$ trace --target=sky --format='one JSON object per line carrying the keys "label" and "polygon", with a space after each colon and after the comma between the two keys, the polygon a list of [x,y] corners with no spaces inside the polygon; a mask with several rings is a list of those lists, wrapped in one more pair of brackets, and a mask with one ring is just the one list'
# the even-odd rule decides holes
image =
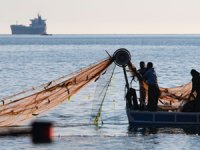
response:
{"label": "sky", "polygon": [[200,0],[0,0],[0,34],[11,34],[10,25],[15,23],[27,25],[30,23],[29,19],[35,18],[39,12],[47,21],[47,32],[53,34],[200,34]]}

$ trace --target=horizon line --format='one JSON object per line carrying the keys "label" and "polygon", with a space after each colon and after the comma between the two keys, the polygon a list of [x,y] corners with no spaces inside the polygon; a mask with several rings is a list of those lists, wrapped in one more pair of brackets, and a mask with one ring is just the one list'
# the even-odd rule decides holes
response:
{"label": "horizon line", "polygon": [[[48,35],[200,35],[200,33],[57,33],[59,34],[55,33],[56,34],[52,33],[48,33]],[[34,35],[36,36],[41,34],[13,34],[7,33],[3,34],[5,33],[1,34],[0,32],[0,35],[20,35],[18,36],[23,35],[21,36],[25,35],[29,35],[34,36]]]}

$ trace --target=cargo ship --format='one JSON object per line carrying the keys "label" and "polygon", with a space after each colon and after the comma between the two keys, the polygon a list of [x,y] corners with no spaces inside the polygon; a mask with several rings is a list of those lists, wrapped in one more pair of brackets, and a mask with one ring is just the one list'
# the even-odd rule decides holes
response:
{"label": "cargo ship", "polygon": [[31,22],[32,23],[28,26],[22,25],[17,25],[17,24],[9,26],[11,27],[12,34],[32,34],[47,35],[46,28],[47,28],[46,25],[46,20],[42,19],[42,17],[38,14],[37,18],[35,18],[30,20]]}

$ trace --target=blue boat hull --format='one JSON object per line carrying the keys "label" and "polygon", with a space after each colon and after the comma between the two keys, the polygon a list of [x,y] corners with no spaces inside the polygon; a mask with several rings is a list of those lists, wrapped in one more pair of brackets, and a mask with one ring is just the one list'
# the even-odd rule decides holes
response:
{"label": "blue boat hull", "polygon": [[200,114],[199,112],[195,113],[185,112],[162,112],[160,111],[156,112],[140,111],[136,111],[128,109],[127,110],[127,114],[129,123],[131,126],[142,127],[178,127],[182,128],[187,127],[193,127],[193,126],[197,127],[199,126],[200,128]]}

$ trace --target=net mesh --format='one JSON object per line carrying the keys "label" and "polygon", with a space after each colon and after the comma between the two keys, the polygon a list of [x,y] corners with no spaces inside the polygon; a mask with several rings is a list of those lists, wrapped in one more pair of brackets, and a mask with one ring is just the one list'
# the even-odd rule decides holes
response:
{"label": "net mesh", "polygon": [[47,111],[52,108],[60,104],[69,98],[76,93],[82,88],[92,81],[99,77],[101,73],[105,71],[105,70],[112,62],[110,58],[108,58],[108,59],[100,61],[99,63],[91,65],[87,68],[81,69],[81,70],[69,75],[65,76],[62,77],[56,80],[54,80],[50,82],[37,87],[34,87],[28,90],[22,92],[0,100],[0,126],[7,126],[20,125],[24,123],[24,121],[26,121],[34,117],[35,116]]}
{"label": "net mesh", "polygon": [[[93,102],[92,115],[93,123],[98,124],[104,99],[112,77],[115,66],[110,57],[97,63],[89,66],[71,74],[50,82],[37,87],[34,87],[28,90],[22,92],[0,100],[0,126],[8,126],[21,125],[26,121],[62,103],[68,99],[89,83],[94,80],[99,79],[96,90]],[[172,88],[160,88],[161,93],[159,99],[163,106],[170,106],[168,110],[178,109],[183,101],[188,101],[190,92],[192,87],[192,83],[191,82],[184,85]],[[140,80],[140,77],[137,73],[135,66],[132,63],[129,67],[130,72]],[[144,87],[147,93],[148,91],[148,86],[143,82],[138,82],[144,84]]]}
{"label": "net mesh", "polygon": [[102,74],[99,79],[97,84],[95,92],[92,106],[91,123],[97,125],[98,125],[100,120],[103,103],[105,99],[107,91],[111,81],[116,65],[114,63],[108,67],[106,71],[107,72],[102,73]]}
{"label": "net mesh", "polygon": [[182,101],[189,101],[193,99],[189,99],[189,97],[192,87],[192,83],[190,82],[186,84],[184,84],[184,85],[172,88],[160,88],[160,95],[159,99],[163,102],[168,105],[171,105],[177,109],[182,105],[180,104],[184,102]]}

